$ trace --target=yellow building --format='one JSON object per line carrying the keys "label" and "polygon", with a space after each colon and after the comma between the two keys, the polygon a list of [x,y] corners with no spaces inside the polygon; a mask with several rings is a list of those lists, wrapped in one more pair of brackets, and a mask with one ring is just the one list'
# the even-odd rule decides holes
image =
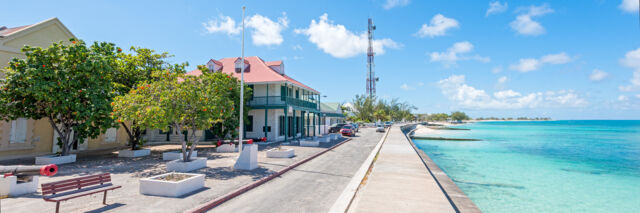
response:
{"label": "yellow building", "polygon": [[[58,151],[58,146],[54,144],[54,138],[57,136],[47,120],[36,120],[19,119],[10,122],[0,121],[0,160],[7,159],[50,154]],[[57,18],[52,18],[35,24],[9,28],[4,26],[0,26],[0,77],[4,77],[4,68],[8,66],[8,62],[13,58],[24,58],[25,56],[20,50],[24,45],[37,46],[44,48],[50,46],[53,42],[66,41],[75,37]],[[93,150],[106,149],[124,146],[127,144],[127,135],[123,128],[110,129],[104,134],[94,139],[90,139],[84,143],[74,146],[76,152],[80,150]]]}

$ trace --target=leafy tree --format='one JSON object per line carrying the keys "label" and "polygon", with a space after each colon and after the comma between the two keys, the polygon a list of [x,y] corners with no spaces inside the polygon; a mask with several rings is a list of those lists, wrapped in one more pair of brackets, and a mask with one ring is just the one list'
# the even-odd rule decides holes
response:
{"label": "leafy tree", "polygon": [[451,117],[452,120],[459,121],[466,120],[470,120],[470,117],[465,114],[464,112],[456,111],[457,112],[452,112],[450,117]]}
{"label": "leafy tree", "polygon": [[[131,47],[132,53],[119,53],[116,67],[113,79],[114,86],[118,95],[126,95],[131,90],[136,88],[136,86],[144,82],[151,82],[157,80],[151,75],[155,72],[163,70],[176,73],[184,73],[184,68],[187,64],[180,64],[172,65],[166,62],[166,58],[173,57],[166,52],[158,54],[153,50],[145,48]],[[143,130],[135,124],[138,122],[138,117],[135,116],[131,117],[116,117],[114,118],[125,130],[129,138],[129,143],[132,150],[137,150],[144,143],[141,136]]]}
{"label": "leafy tree", "polygon": [[25,53],[26,59],[14,58],[9,64],[5,78],[0,80],[0,120],[13,120],[19,118],[38,119],[47,119],[54,130],[59,136],[57,144],[61,147],[61,155],[67,155],[74,142],[83,143],[85,138],[94,138],[113,126],[113,121],[109,116],[111,109],[110,105],[113,95],[113,87],[111,79],[116,59],[116,53],[122,50],[109,43],[95,43],[89,47],[81,40],[70,39],[70,44],[55,43],[45,49],[38,47],[24,46],[21,51]]}
{"label": "leafy tree", "polygon": [[446,121],[449,117],[449,115],[445,113],[434,113],[429,115],[428,118],[429,121]]}
{"label": "leafy tree", "polygon": [[178,132],[192,130],[186,141],[180,136],[184,161],[190,161],[192,153],[200,139],[195,135],[196,130],[206,129],[217,123],[225,123],[225,120],[231,120],[237,117],[238,109],[235,97],[239,96],[240,87],[239,81],[229,75],[217,72],[215,73],[205,72],[200,76],[192,76],[174,72],[155,72],[153,76],[159,80],[141,84],[126,95],[117,97],[114,103],[114,114],[118,117],[130,118],[137,117],[136,127],[168,130],[169,126]]}

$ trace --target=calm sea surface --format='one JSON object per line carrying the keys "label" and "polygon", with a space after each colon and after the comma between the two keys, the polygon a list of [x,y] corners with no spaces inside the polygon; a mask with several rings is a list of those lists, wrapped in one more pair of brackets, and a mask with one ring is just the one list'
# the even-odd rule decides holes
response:
{"label": "calm sea surface", "polygon": [[446,137],[473,138],[481,139],[484,141],[461,142],[424,140],[414,140],[415,144],[429,155],[441,168],[470,198],[484,212],[640,212],[640,121],[529,121],[525,122],[482,122],[460,126],[471,131],[447,131]]}

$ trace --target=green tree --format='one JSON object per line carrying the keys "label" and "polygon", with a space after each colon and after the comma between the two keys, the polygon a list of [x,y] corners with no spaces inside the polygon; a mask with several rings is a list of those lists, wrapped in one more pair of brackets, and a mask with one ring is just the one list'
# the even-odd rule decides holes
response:
{"label": "green tree", "polygon": [[445,113],[434,113],[429,115],[428,118],[429,121],[446,121],[449,117],[449,115]]}
{"label": "green tree", "polygon": [[136,126],[140,128],[167,129],[171,127],[178,132],[191,130],[191,134],[187,136],[187,140],[180,136],[184,161],[190,161],[193,151],[199,142],[199,137],[194,133],[198,130],[207,129],[217,123],[223,123],[227,120],[232,120],[238,116],[237,99],[234,97],[239,97],[240,85],[237,79],[225,74],[204,72],[199,76],[193,76],[163,71],[165,72],[155,72],[153,76],[159,79],[153,82],[139,84],[137,88],[130,91],[127,95],[116,97],[114,104],[114,113],[119,117],[129,118],[137,117]]}
{"label": "green tree", "polygon": [[89,47],[81,40],[70,39],[70,44],[55,43],[45,49],[38,47],[24,46],[21,51],[25,53],[26,59],[14,58],[9,64],[5,78],[0,80],[0,120],[13,120],[19,118],[38,119],[47,119],[54,130],[59,136],[57,143],[61,148],[61,155],[67,155],[74,142],[83,143],[85,138],[94,138],[113,126],[113,121],[109,115],[111,109],[110,105],[113,95],[113,87],[111,79],[116,59],[116,53],[122,50],[109,43],[95,43]]}
{"label": "green tree", "polygon": [[[116,92],[120,96],[128,94],[131,90],[136,88],[140,84],[146,82],[151,82],[157,80],[152,77],[153,72],[164,71],[168,71],[174,73],[184,73],[186,64],[178,64],[172,65],[165,60],[172,56],[165,52],[158,54],[153,50],[145,48],[131,47],[132,53],[119,53],[116,68],[113,77],[113,81]],[[138,121],[138,117],[116,117],[114,118],[125,130],[129,138],[129,144],[132,150],[136,150],[144,143],[141,136],[142,130],[139,126],[135,125]]]}
{"label": "green tree", "polygon": [[466,120],[470,120],[470,117],[465,114],[464,112],[456,111],[457,112],[452,112],[450,117],[451,117],[452,120],[459,121]]}

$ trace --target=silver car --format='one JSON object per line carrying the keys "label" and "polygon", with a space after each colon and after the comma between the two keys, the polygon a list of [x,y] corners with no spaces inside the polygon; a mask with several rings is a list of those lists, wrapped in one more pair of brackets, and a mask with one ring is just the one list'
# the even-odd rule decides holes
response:
{"label": "silver car", "polygon": [[379,124],[377,125],[376,126],[376,132],[385,132],[385,127],[383,125]]}

